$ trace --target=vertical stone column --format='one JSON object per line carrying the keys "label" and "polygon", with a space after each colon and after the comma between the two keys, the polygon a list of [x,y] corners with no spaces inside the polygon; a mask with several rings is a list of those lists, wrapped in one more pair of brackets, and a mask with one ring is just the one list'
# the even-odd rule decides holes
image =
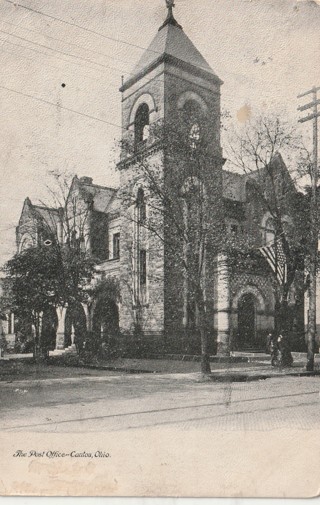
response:
{"label": "vertical stone column", "polygon": [[227,259],[227,255],[222,253],[218,255],[217,262],[217,301],[216,305],[217,311],[217,354],[221,356],[230,356],[230,300],[229,279],[229,275]]}
{"label": "vertical stone column", "polygon": [[65,325],[66,307],[59,307],[55,310],[57,310],[58,322],[57,334],[56,339],[56,349],[64,349],[65,331]]}
{"label": "vertical stone column", "polygon": [[93,331],[92,330],[92,311],[93,313],[92,306],[90,311],[88,304],[84,303],[83,303],[81,304],[84,310],[86,317],[86,330],[89,332]]}
{"label": "vertical stone column", "polygon": [[12,313],[8,316],[11,318],[11,334],[14,334],[15,332],[15,318],[14,313]]}

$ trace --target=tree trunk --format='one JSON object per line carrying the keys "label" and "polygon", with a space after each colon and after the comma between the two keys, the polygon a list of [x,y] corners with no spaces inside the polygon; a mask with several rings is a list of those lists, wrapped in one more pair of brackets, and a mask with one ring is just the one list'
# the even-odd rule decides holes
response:
{"label": "tree trunk", "polygon": [[285,334],[287,337],[291,326],[288,303],[287,299],[283,299],[280,303],[279,320],[279,327],[278,332],[281,334]]}
{"label": "tree trunk", "polygon": [[198,311],[198,329],[200,334],[201,346],[201,373],[204,375],[211,375],[210,358],[208,348],[208,341],[205,322],[205,308],[202,289],[198,287],[197,294],[196,304]]}
{"label": "tree trunk", "polygon": [[201,373],[205,375],[210,375],[211,373],[210,360],[208,349],[207,337],[205,329],[202,327],[199,328],[201,340]]}
{"label": "tree trunk", "polygon": [[34,335],[34,360],[39,361],[41,357],[41,338],[40,321],[40,317],[37,313],[34,318],[34,322],[33,324],[35,332]]}
{"label": "tree trunk", "polygon": [[316,259],[311,266],[310,276],[309,299],[309,315],[308,320],[307,343],[307,363],[306,367],[307,371],[313,371],[314,369],[315,338],[316,334],[316,274]]}
{"label": "tree trunk", "polygon": [[37,360],[40,356],[40,336],[37,328],[35,328],[34,345],[34,359]]}

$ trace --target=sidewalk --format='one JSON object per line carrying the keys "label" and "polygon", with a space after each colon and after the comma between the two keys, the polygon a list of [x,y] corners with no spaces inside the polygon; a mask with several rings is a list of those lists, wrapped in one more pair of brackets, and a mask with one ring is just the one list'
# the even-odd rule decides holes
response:
{"label": "sidewalk", "polygon": [[[211,379],[214,381],[246,381],[267,379],[272,377],[295,376],[309,376],[320,375],[320,358],[318,354],[315,357],[315,368],[314,372],[306,372],[306,353],[292,353],[294,360],[293,366],[286,368],[272,367],[270,361],[270,355],[262,353],[254,353],[246,355],[245,353],[233,353],[234,355],[229,358],[222,359],[215,356],[211,357],[211,368],[212,374]],[[160,357],[156,359],[141,358],[139,359],[127,358],[107,359],[92,363],[85,363],[75,358],[69,358],[64,362],[74,366],[79,366],[92,369],[96,369],[136,374],[141,373],[166,374],[200,374],[200,365],[199,356],[192,357],[180,356],[180,359],[175,359],[172,355],[168,358]],[[63,361],[63,357],[53,359],[58,362]]]}
{"label": "sidewalk", "polygon": [[[235,353],[229,358],[220,358],[216,356],[211,356],[211,380],[224,382],[235,381],[253,381],[266,379],[274,377],[295,376],[311,376],[320,375],[320,357],[318,353],[315,357],[315,370],[311,372],[306,372],[306,353],[292,353],[294,360],[293,366],[286,368],[272,367],[270,361],[270,355],[262,353]],[[137,359],[129,358],[106,359],[94,362],[84,362],[76,356],[62,356],[50,356],[50,368],[54,367],[75,368],[79,368],[94,371],[106,371],[130,374],[155,374],[181,376],[192,375],[196,379],[201,377],[199,356],[182,355],[178,356],[171,355],[167,357],[161,356],[152,359],[144,358]],[[32,355],[9,354],[5,356],[7,362],[15,363],[32,362]],[[0,375],[1,371],[1,359],[0,361]]]}

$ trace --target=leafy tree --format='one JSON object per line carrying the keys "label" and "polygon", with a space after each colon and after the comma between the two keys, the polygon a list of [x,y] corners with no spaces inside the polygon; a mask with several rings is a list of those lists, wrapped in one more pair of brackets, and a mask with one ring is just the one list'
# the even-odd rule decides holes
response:
{"label": "leafy tree", "polygon": [[46,352],[44,341],[42,347],[40,341],[42,316],[48,309],[67,305],[71,307],[77,303],[86,301],[88,297],[88,286],[94,274],[94,268],[95,262],[85,244],[85,234],[89,210],[89,202],[81,200],[78,194],[70,194],[63,191],[67,184],[66,178],[62,176],[62,183],[59,176],[55,174],[58,184],[58,190],[51,189],[52,194],[56,195],[57,201],[63,202],[63,207],[55,208],[44,206],[31,206],[31,217],[23,227],[23,233],[27,233],[34,238],[33,246],[18,253],[5,265],[4,270],[11,287],[10,293],[11,303],[11,309],[22,319],[26,319],[33,325],[35,333],[35,355],[39,354],[40,350]]}
{"label": "leafy tree", "polygon": [[44,311],[50,306],[54,307],[59,304],[61,300],[60,285],[60,280],[57,274],[59,267],[59,262],[54,250],[50,248],[38,247],[28,249],[16,255],[6,263],[4,270],[11,285],[10,296],[11,294],[10,307],[19,317],[28,321],[34,326],[34,348],[35,356],[39,355],[40,349],[41,318]]}

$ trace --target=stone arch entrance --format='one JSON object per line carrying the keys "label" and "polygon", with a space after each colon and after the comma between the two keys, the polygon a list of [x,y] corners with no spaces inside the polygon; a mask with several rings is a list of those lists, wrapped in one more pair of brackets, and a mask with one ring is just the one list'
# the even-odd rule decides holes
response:
{"label": "stone arch entrance", "polygon": [[255,347],[256,337],[256,303],[254,295],[251,293],[247,293],[242,295],[238,302],[238,341],[237,343],[239,348],[246,348]]}
{"label": "stone arch entrance", "polygon": [[232,302],[232,346],[234,350],[261,350],[265,348],[264,335],[265,332],[264,327],[268,327],[268,322],[265,317],[266,309],[265,301],[259,289],[255,286],[251,285],[247,285],[240,289],[237,293]]}
{"label": "stone arch entrance", "polygon": [[[66,313],[65,320],[65,333],[64,346],[65,348],[75,344],[78,351],[82,350],[84,342],[85,342],[87,333],[87,328],[86,317],[84,309],[80,302],[76,302],[75,304],[68,306]],[[74,333],[74,342],[72,341],[73,331]]]}
{"label": "stone arch entrance", "polygon": [[97,302],[94,309],[92,323],[92,328],[97,347],[105,346],[109,349],[114,347],[119,331],[119,312],[117,304],[114,300],[103,298],[97,300]]}

